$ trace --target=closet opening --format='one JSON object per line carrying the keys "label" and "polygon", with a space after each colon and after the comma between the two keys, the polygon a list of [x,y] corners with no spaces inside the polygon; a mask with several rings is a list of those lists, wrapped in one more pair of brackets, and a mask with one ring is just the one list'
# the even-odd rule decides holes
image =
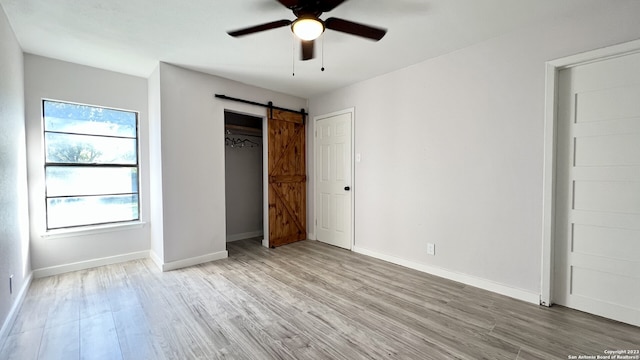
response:
{"label": "closet opening", "polygon": [[225,110],[224,114],[225,124],[225,196],[226,218],[226,242],[248,239],[254,239],[261,242],[264,237],[264,205],[263,160],[263,118],[233,112]]}

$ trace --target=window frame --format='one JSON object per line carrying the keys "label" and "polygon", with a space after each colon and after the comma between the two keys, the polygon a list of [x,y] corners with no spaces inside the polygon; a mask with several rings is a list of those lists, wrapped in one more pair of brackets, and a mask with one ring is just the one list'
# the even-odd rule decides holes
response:
{"label": "window frame", "polygon": [[[111,228],[117,226],[127,226],[141,222],[141,199],[140,157],[141,153],[140,148],[140,112],[133,110],[62,100],[46,98],[41,98],[42,136],[43,173],[44,183],[44,194],[43,194],[45,215],[44,220],[46,232],[75,231],[80,231],[105,226]],[[68,132],[52,130],[47,130],[46,125],[45,102],[91,107],[98,109],[111,110],[130,113],[135,116],[135,137],[120,136],[112,135],[99,135],[87,133],[75,132]],[[86,195],[79,194],[75,195],[53,196],[48,196],[47,173],[48,167],[89,168],[99,169],[112,168],[120,168],[135,169],[136,177],[136,192],[126,193],[105,193]],[[47,133],[54,134],[87,136],[99,138],[130,139],[135,141],[135,163],[128,164],[122,163],[81,163],[49,162],[47,159]],[[136,196],[137,217],[132,219],[112,221],[102,221],[64,226],[50,227],[49,222],[49,199],[55,199],[81,197],[116,196],[119,195],[129,195]]]}

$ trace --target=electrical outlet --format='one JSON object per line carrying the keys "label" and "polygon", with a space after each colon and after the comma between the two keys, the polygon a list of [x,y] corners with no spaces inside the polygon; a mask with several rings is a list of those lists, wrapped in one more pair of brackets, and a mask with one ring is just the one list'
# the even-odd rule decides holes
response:
{"label": "electrical outlet", "polygon": [[430,255],[435,255],[435,244],[431,243],[427,243],[427,254]]}
{"label": "electrical outlet", "polygon": [[12,274],[9,278],[9,289],[11,295],[12,293],[13,288],[12,283],[13,276]]}

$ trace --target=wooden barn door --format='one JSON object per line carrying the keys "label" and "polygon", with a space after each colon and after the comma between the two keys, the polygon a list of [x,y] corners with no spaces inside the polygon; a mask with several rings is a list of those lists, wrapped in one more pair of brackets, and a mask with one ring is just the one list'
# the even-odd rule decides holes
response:
{"label": "wooden barn door", "polygon": [[268,179],[269,231],[269,247],[275,247],[306,239],[306,171],[305,148],[305,132],[304,119],[302,114],[270,109],[268,116]]}

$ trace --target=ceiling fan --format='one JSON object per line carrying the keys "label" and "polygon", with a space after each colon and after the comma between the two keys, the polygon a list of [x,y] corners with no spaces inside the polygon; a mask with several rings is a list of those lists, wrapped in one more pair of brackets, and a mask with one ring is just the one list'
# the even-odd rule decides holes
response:
{"label": "ceiling fan", "polygon": [[291,25],[291,30],[301,41],[301,60],[309,60],[314,58],[314,41],[323,33],[325,29],[329,29],[358,36],[377,41],[383,38],[386,33],[386,29],[379,28],[333,17],[330,17],[323,21],[319,18],[322,13],[329,12],[347,0],[276,0],[282,5],[293,11],[296,18],[295,20],[280,20],[228,32],[230,36],[237,37]]}

